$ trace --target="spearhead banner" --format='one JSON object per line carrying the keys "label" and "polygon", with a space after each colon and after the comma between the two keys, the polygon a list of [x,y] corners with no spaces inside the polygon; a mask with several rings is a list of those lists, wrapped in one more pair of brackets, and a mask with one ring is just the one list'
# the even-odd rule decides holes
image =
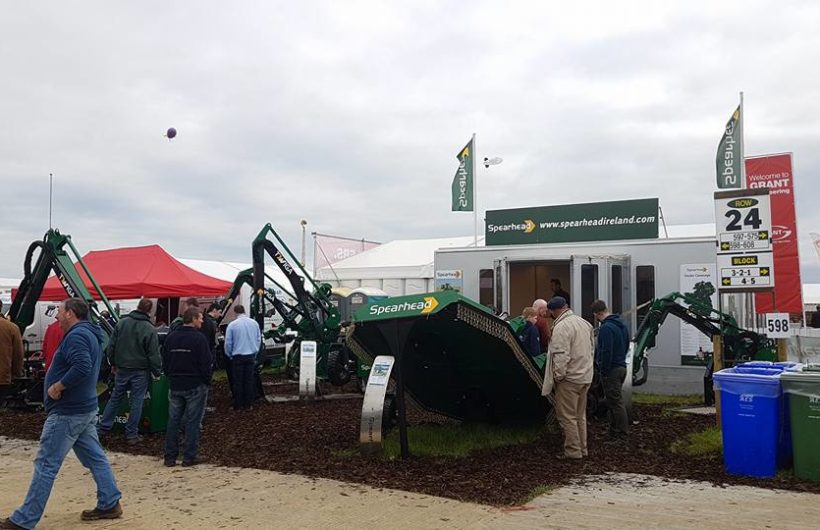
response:
{"label": "spearhead banner", "polygon": [[473,211],[474,207],[473,200],[473,165],[474,156],[472,140],[458,153],[459,166],[452,183],[452,211]]}
{"label": "spearhead banner", "polygon": [[631,200],[486,211],[485,245],[531,244],[636,239],[652,239],[658,237],[658,198]]}
{"label": "spearhead banner", "polygon": [[741,164],[743,164],[741,147],[743,142],[741,107],[739,105],[728,121],[718,146],[716,160],[717,187],[721,189],[730,188],[743,188]]}

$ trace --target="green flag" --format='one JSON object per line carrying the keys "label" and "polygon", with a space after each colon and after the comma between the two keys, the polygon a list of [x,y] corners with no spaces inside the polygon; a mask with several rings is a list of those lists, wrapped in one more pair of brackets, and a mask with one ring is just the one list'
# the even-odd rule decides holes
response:
{"label": "green flag", "polygon": [[458,153],[457,158],[460,163],[452,183],[452,211],[473,211],[474,207],[473,202],[473,188],[474,184],[473,165],[474,158],[472,138],[465,147]]}
{"label": "green flag", "polygon": [[743,140],[741,106],[739,106],[728,121],[723,135],[718,146],[716,161],[716,172],[718,188],[742,188],[744,184],[742,177],[742,144]]}

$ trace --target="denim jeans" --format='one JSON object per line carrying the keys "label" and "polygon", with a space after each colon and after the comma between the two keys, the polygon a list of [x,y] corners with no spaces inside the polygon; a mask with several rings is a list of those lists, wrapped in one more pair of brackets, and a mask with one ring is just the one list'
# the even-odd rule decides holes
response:
{"label": "denim jeans", "polygon": [[125,429],[126,438],[131,439],[138,436],[139,423],[142,415],[143,404],[151,377],[148,370],[133,370],[119,369],[115,375],[115,383],[114,388],[99,423],[100,430],[107,431],[111,430],[119,408],[126,395],[126,390],[130,388],[129,414]]}
{"label": "denim jeans", "polygon": [[180,427],[184,428],[186,446],[183,453],[183,462],[191,462],[197,457],[201,423],[205,410],[208,392],[208,387],[203,384],[189,390],[170,390],[169,418],[166,430],[166,441],[164,458],[166,462],[175,462],[179,451],[178,439]]}
{"label": "denim jeans", "polygon": [[233,401],[233,405],[235,409],[243,409],[251,406],[256,396],[256,390],[254,378],[255,362],[255,355],[239,355],[232,358],[232,373],[233,383],[232,387]]}
{"label": "denim jeans", "polygon": [[34,471],[31,484],[24,502],[10,517],[12,522],[27,529],[34,528],[41,519],[55,479],[66,456],[72,448],[82,464],[90,470],[97,487],[97,509],[111,509],[121,498],[112,470],[99,441],[96,429],[97,411],[74,415],[63,415],[52,413],[46,418],[41,435],[39,449],[34,462]]}

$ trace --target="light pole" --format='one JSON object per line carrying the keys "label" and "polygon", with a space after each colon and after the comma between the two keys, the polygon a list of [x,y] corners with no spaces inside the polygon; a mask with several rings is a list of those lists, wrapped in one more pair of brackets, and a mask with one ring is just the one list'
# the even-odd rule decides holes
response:
{"label": "light pole", "polygon": [[302,231],[301,254],[301,264],[303,268],[305,265],[305,257],[306,235],[306,230],[307,220],[303,219],[300,222]]}

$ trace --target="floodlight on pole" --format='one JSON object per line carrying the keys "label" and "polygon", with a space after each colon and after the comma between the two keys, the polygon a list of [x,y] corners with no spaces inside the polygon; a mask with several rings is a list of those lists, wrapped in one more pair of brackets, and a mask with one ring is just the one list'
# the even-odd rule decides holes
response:
{"label": "floodlight on pole", "polygon": [[500,157],[494,157],[492,158],[484,157],[484,168],[488,168],[492,165],[497,165],[503,162],[503,159]]}
{"label": "floodlight on pole", "polygon": [[303,268],[305,265],[305,261],[306,230],[307,220],[303,219],[300,222],[302,232],[301,251],[301,264]]}

